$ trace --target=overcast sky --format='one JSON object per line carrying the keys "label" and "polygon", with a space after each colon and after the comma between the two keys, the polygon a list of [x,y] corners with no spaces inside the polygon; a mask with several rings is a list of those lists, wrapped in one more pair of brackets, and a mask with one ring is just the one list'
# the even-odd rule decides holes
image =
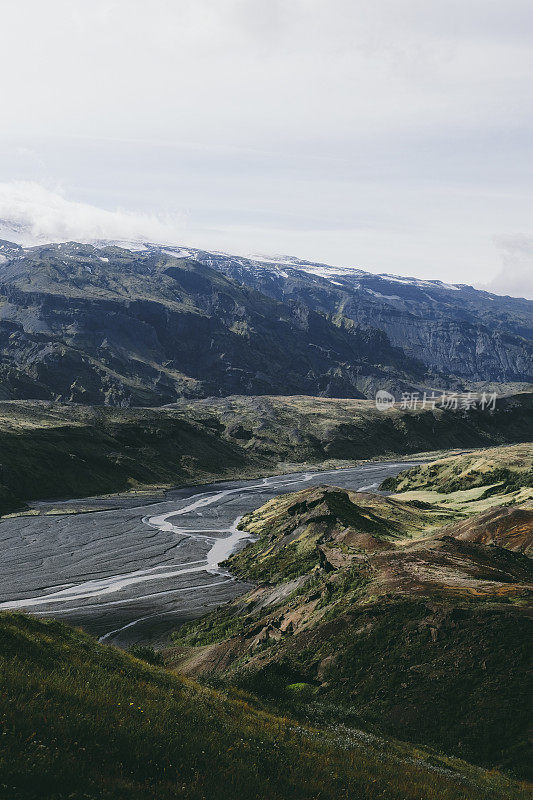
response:
{"label": "overcast sky", "polygon": [[142,236],[240,253],[290,254],[313,260],[385,272],[489,286],[497,292],[533,296],[533,216],[532,155],[533,3],[529,0],[64,0],[3,0],[0,4],[0,104],[0,215],[32,224],[34,231],[50,238]]}

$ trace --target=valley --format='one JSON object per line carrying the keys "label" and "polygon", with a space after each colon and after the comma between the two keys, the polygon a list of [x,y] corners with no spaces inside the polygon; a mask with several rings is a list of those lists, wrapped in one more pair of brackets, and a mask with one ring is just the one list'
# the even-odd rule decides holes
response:
{"label": "valley", "polygon": [[[38,512],[34,502],[57,498],[62,502],[50,504],[48,510],[61,509],[65,499],[126,493],[134,504],[156,493],[161,498],[168,489],[231,479],[256,478],[283,473],[353,466],[362,460],[387,459],[443,450],[485,447],[533,439],[533,393],[525,392],[499,397],[495,410],[430,408],[402,409],[400,403],[383,414],[371,400],[298,396],[240,396],[190,400],[159,408],[123,408],[31,401],[0,401],[0,514]],[[94,508],[93,502],[86,502],[85,508]],[[109,501],[96,507],[109,508]]]}
{"label": "valley", "polygon": [[525,0],[502,2],[175,0],[77,2],[0,2],[3,114],[0,143],[0,800],[533,800],[532,673],[533,611],[533,304],[532,151],[533,5]]}
{"label": "valley", "polygon": [[[446,283],[379,275],[292,259],[246,259],[208,251],[104,241],[23,246],[0,242],[0,614],[1,716],[0,791],[10,800],[60,798],[237,797],[322,798],[366,797],[370,800],[512,800],[532,796],[527,736],[533,540],[531,302]],[[473,393],[494,392],[494,404],[471,402]],[[395,395],[394,405],[375,403],[378,389]]]}
{"label": "valley", "polygon": [[[531,794],[527,738],[532,561],[528,558],[533,527],[532,445],[516,445],[400,460],[167,490],[164,498],[146,493],[140,506],[133,493],[37,503],[32,510],[0,520],[0,546],[4,575],[0,612],[1,717],[4,744],[0,755],[1,791],[12,800],[36,800],[44,796],[159,798],[185,797],[286,797],[288,784],[293,798],[365,796],[371,800],[526,800]],[[481,494],[491,497],[490,520],[479,508]]]}
{"label": "valley", "polygon": [[[164,643],[177,625],[205,614],[211,609],[234,598],[246,590],[248,584],[237,581],[220,564],[238,547],[247,543],[247,534],[236,528],[240,518],[269,499],[307,485],[316,485],[334,476],[335,484],[357,488],[376,488],[386,477],[394,475],[410,462],[384,462],[334,471],[297,473],[265,478],[259,481],[236,481],[171,491],[162,503],[153,498],[151,504],[74,514],[60,514],[17,517],[0,521],[0,558],[3,564],[3,580],[0,592],[0,610],[21,610],[39,616],[57,618],[83,627],[104,641],[126,647],[136,643]],[[105,508],[106,498],[94,501]],[[68,508],[75,510],[77,503],[71,503]]]}

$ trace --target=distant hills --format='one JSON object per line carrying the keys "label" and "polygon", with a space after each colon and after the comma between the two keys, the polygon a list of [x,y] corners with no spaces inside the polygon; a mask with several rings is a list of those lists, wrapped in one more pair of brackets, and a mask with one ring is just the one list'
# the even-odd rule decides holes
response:
{"label": "distant hills", "polygon": [[0,399],[39,399],[127,406],[169,404],[179,399],[231,395],[297,394],[352,398],[371,397],[379,387],[397,393],[429,387],[461,388],[498,383],[517,388],[533,381],[533,302],[430,281],[381,276],[290,259],[262,261],[146,244],[136,250],[105,243],[93,245],[75,243],[53,244],[27,248],[2,240],[0,246]]}
{"label": "distant hills", "polygon": [[402,410],[399,405],[386,413],[379,412],[372,401],[364,400],[299,397],[258,397],[236,396],[184,401],[165,408],[123,408],[37,401],[0,402],[0,515],[21,510],[28,502],[56,497],[79,497],[121,491],[161,488],[233,478],[255,477],[310,468],[335,468],[358,460],[453,448],[478,447],[533,439],[533,394],[525,392],[499,400],[494,411],[472,409],[464,413],[445,409]]}

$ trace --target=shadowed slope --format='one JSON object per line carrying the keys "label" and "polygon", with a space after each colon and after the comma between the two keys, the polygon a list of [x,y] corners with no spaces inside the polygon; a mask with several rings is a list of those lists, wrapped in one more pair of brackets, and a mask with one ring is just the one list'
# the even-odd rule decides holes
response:
{"label": "shadowed slope", "polygon": [[513,507],[502,508],[497,507],[473,519],[463,521],[449,527],[446,531],[449,535],[461,540],[488,545],[493,545],[529,555],[533,554],[533,506]]}
{"label": "shadowed slope", "polygon": [[25,501],[59,497],[76,497],[115,492],[146,486],[204,483],[214,479],[252,477],[291,471],[306,466],[336,467],[358,460],[454,447],[477,447],[497,442],[518,441],[533,434],[533,394],[524,393],[500,400],[493,414],[474,410],[465,414],[440,409],[409,411],[396,408],[383,415],[371,401],[304,397],[234,397],[182,402],[171,407],[124,409],[109,407],[23,401],[0,402],[0,515],[23,507]]}
{"label": "shadowed slope", "polygon": [[347,730],[318,730],[256,709],[242,693],[214,691],[101,645],[87,635],[58,623],[44,622],[13,614],[0,616],[0,637],[2,748],[0,754],[0,796],[10,800],[104,800],[137,800],[182,798],[188,800],[262,799],[335,800],[359,797],[373,800],[475,800],[526,800],[529,794],[516,783],[461,762]]}

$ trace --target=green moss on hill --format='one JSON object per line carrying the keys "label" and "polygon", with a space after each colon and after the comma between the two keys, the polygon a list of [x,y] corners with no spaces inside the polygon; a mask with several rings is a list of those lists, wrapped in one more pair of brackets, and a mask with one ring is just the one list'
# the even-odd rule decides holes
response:
{"label": "green moss on hill", "polygon": [[[503,503],[502,510],[477,514],[437,504],[410,502],[410,494],[383,497],[322,486],[275,498],[242,519],[241,525],[258,537],[254,543],[228,559],[227,566],[240,577],[259,583],[252,591],[174,634],[179,651],[168,653],[169,662],[188,674],[218,678],[260,695],[279,709],[288,709],[306,719],[340,722],[438,748],[486,766],[496,766],[531,778],[528,734],[531,689],[530,668],[532,562],[527,556],[531,533],[531,504],[507,506],[508,495],[493,496],[490,501]],[[433,462],[405,474],[401,481],[439,481],[464,470],[468,480],[471,468],[492,476],[499,467],[519,476],[529,465],[531,446],[519,445],[481,451]],[[298,703],[298,693],[287,688],[295,683],[314,686],[312,700]],[[186,649],[202,643],[203,650]]]}

